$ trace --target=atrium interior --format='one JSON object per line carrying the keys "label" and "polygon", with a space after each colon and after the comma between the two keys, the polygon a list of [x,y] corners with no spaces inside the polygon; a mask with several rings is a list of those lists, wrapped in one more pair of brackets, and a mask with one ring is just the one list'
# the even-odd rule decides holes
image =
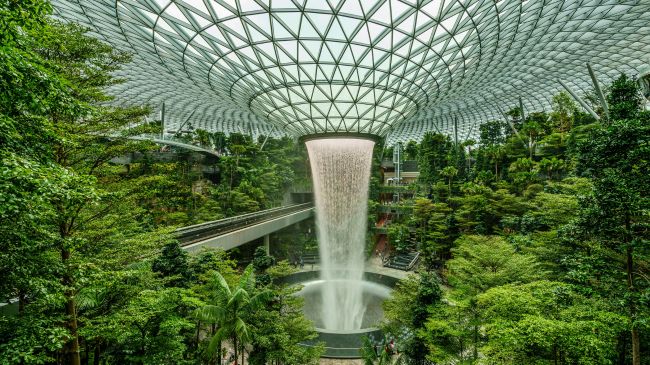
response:
{"label": "atrium interior", "polygon": [[449,365],[454,364],[650,364],[650,2],[637,0],[8,0],[0,2],[0,307],[0,364],[275,364]]}

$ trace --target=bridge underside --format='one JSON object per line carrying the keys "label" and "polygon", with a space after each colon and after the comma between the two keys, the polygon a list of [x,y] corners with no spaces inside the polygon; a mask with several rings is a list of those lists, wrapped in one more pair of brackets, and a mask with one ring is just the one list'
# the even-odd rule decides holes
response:
{"label": "bridge underside", "polygon": [[234,231],[210,238],[184,246],[183,249],[191,253],[199,251],[204,248],[220,248],[224,250],[229,250],[283,229],[313,216],[313,207],[303,210],[279,217],[268,220]]}

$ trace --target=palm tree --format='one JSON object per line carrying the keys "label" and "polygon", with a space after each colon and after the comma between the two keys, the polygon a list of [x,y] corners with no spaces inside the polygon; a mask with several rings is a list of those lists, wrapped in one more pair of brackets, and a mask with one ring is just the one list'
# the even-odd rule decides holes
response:
{"label": "palm tree", "polygon": [[[213,278],[213,284],[215,288],[214,302],[201,308],[199,317],[204,321],[214,323],[218,326],[218,330],[213,334],[208,347],[208,352],[213,355],[216,350],[221,348],[221,342],[229,338],[233,344],[236,365],[238,364],[238,348],[244,348],[245,344],[251,340],[247,315],[259,307],[267,295],[266,291],[256,292],[253,274],[253,268],[250,264],[244,272],[236,287],[232,289],[220,273],[216,272]],[[244,354],[242,350],[242,364],[244,360]]]}

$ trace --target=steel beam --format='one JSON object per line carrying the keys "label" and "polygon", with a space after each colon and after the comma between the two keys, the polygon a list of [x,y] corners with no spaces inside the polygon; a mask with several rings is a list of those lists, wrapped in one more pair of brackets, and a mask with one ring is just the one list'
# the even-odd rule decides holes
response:
{"label": "steel beam", "polygon": [[599,99],[604,112],[607,119],[610,117],[608,104],[599,84],[599,83],[591,66],[588,62],[587,67],[596,91],[597,95]]}
{"label": "steel beam", "polygon": [[600,121],[600,117],[591,107],[571,89],[565,83],[558,79],[559,80],[557,80],[566,91],[588,112],[592,115],[595,119]]}

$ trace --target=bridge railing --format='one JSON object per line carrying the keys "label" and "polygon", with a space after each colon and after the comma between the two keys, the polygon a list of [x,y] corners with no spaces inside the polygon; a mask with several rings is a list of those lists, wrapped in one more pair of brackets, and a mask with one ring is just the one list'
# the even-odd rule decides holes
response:
{"label": "bridge railing", "polygon": [[185,227],[177,229],[174,234],[182,247],[202,240],[217,236],[272,219],[277,218],[292,213],[308,209],[313,207],[313,203],[305,203],[268,209],[261,211],[218,220]]}

